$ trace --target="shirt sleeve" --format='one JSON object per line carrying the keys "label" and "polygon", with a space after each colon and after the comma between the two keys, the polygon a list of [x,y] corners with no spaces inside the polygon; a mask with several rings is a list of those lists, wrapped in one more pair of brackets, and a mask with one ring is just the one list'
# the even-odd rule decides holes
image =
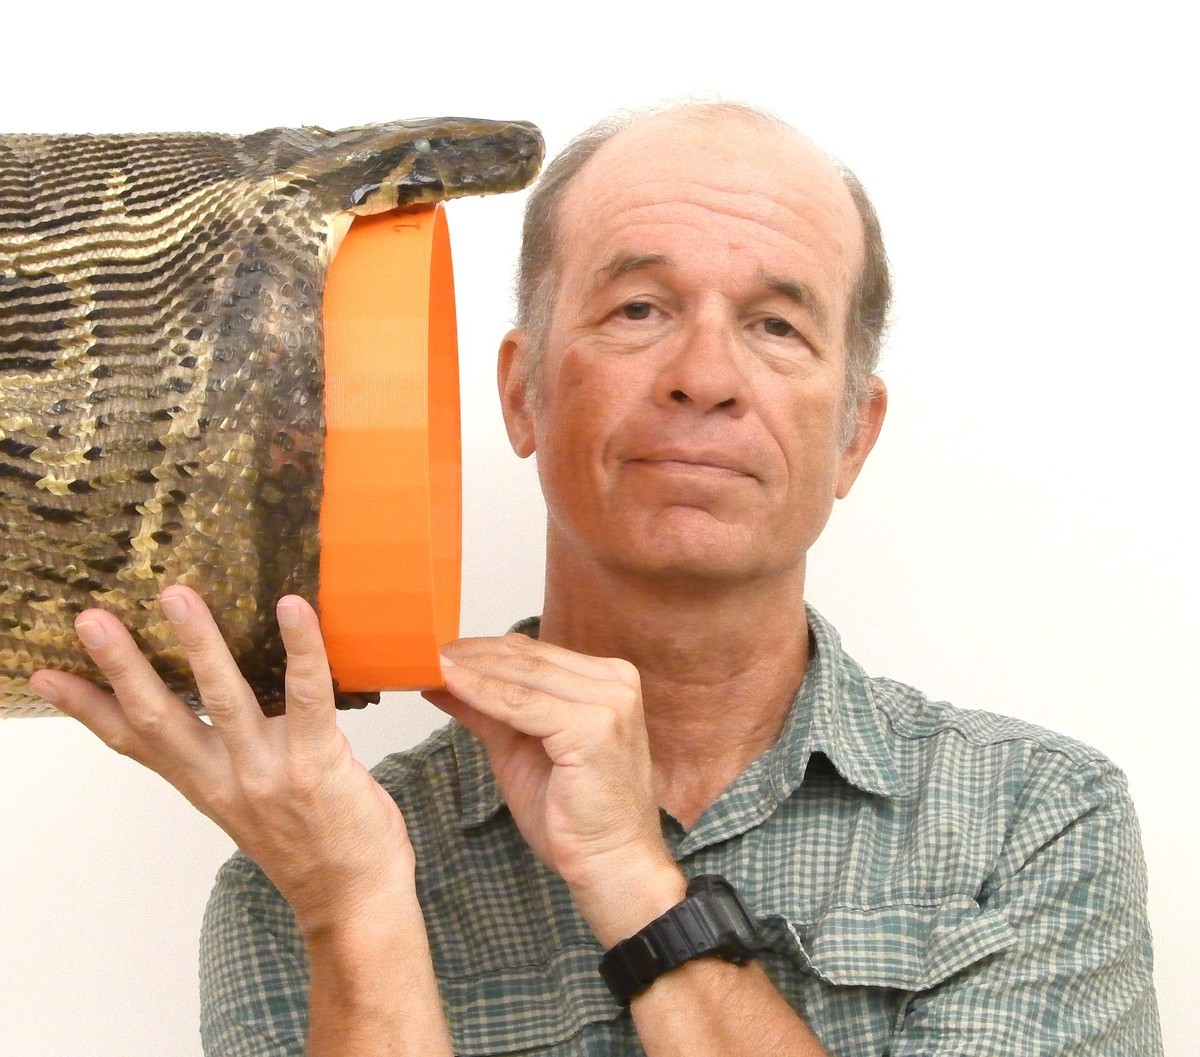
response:
{"label": "shirt sleeve", "polygon": [[1042,783],[1035,778],[994,872],[978,898],[982,908],[1000,912],[1012,927],[1018,942],[907,1001],[898,1023],[890,1057],[1002,1057],[1154,1057],[1163,1053],[1152,975],[1151,937],[1146,914],[1146,876],[1137,821],[1123,775],[1110,765],[1092,761],[1063,779]]}
{"label": "shirt sleeve", "polygon": [[290,907],[258,867],[239,852],[220,868],[203,920],[200,945],[201,1036],[205,1057],[303,1057],[307,1032],[309,976],[304,947]]}

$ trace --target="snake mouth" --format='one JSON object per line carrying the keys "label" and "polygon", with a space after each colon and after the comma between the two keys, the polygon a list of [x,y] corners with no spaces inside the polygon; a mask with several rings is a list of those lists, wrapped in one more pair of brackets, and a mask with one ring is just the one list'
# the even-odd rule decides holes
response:
{"label": "snake mouth", "polygon": [[[442,118],[420,121],[407,121],[330,133],[307,129],[316,136],[329,137],[328,148],[305,164],[305,177],[320,174],[320,186],[338,196],[338,207],[361,216],[459,197],[510,192],[527,186],[537,174],[545,151],[540,131],[529,122],[455,118]],[[328,166],[322,164],[325,158],[336,163]]]}

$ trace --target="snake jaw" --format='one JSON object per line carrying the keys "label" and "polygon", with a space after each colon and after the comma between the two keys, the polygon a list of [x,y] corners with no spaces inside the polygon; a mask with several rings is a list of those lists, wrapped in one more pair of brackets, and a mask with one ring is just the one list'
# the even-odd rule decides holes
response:
{"label": "snake jaw", "polygon": [[539,131],[525,122],[465,121],[450,119],[422,128],[417,136],[407,127],[394,143],[373,145],[371,166],[351,173],[341,207],[362,216],[448,199],[520,190],[537,175],[544,149]]}

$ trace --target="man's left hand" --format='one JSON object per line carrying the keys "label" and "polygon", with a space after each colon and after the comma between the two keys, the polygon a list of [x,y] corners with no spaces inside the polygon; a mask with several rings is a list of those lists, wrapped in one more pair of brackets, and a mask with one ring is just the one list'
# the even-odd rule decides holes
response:
{"label": "man's left hand", "polygon": [[686,885],[662,836],[638,673],[627,661],[587,656],[514,633],[503,637],[459,640],[443,647],[445,689],[425,696],[465,726],[486,746],[497,782],[523,836],[540,859],[566,880],[581,910],[605,946],[622,939],[683,897]]}

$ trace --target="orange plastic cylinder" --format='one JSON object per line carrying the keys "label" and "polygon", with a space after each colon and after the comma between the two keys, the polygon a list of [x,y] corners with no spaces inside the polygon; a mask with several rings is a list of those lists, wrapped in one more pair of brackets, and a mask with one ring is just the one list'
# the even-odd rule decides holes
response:
{"label": "orange plastic cylinder", "polygon": [[319,612],[332,672],[340,690],[351,691],[441,688],[438,647],[458,635],[461,580],[461,452],[456,320],[449,238],[443,209],[437,206],[355,219],[330,266],[324,299],[326,444],[320,524]]}

